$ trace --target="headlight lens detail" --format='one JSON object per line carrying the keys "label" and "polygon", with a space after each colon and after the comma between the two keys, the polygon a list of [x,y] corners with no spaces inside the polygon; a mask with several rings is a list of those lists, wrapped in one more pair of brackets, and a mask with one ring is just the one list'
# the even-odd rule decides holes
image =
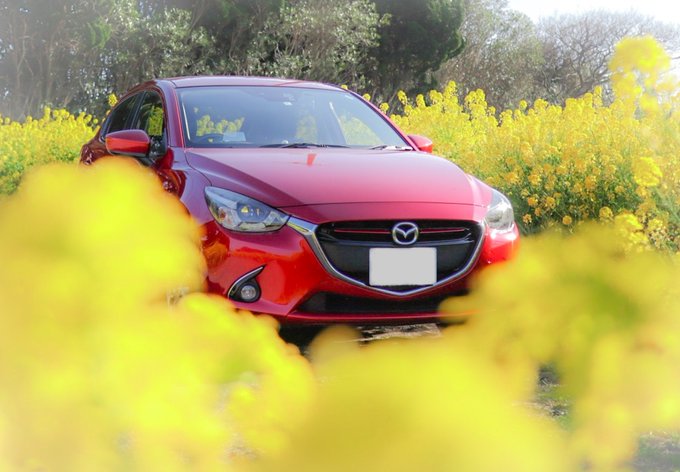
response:
{"label": "headlight lens detail", "polygon": [[205,187],[205,198],[211,213],[217,222],[226,229],[243,232],[269,232],[279,230],[288,220],[289,216],[258,201],[237,193],[214,187]]}
{"label": "headlight lens detail", "polygon": [[514,212],[510,201],[501,193],[494,189],[492,189],[492,198],[485,219],[486,223],[490,229],[497,231],[507,231],[512,229],[514,222]]}

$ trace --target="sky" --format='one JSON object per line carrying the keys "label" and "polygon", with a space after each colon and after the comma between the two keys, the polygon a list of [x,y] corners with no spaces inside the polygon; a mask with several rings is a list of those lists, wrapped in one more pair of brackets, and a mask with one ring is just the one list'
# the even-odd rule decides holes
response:
{"label": "sky", "polygon": [[535,21],[544,16],[550,16],[556,13],[577,13],[597,9],[624,12],[635,10],[643,14],[652,16],[659,20],[670,23],[680,24],[680,1],[676,0],[565,0],[560,1],[548,0],[508,0],[509,8],[525,13]]}

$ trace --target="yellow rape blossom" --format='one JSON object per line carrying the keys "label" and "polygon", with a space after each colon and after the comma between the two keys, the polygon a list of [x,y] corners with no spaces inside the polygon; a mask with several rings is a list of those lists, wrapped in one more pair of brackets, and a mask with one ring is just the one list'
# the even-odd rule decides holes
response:
{"label": "yellow rape blossom", "polygon": [[[284,447],[291,428],[303,419],[314,390],[311,368],[303,358],[277,337],[275,322],[236,311],[226,301],[199,293],[205,280],[199,230],[178,201],[162,190],[157,179],[130,160],[102,160],[91,167],[52,164],[30,172],[19,191],[0,202],[0,306],[0,381],[2,385],[0,432],[0,470],[22,470],[31,463],[34,470],[223,470],[240,455],[270,454]],[[189,293],[175,305],[167,305],[167,293]]]}
{"label": "yellow rape blossom", "polygon": [[[677,267],[648,252],[653,248],[680,253],[680,107],[679,88],[666,80],[667,56],[650,37],[622,41],[612,61],[614,100],[605,106],[600,89],[559,106],[540,99],[497,114],[486,102],[483,90],[459,98],[455,83],[411,101],[402,90],[396,96],[405,111],[394,119],[405,131],[430,136],[441,154],[510,195],[527,233],[564,225],[577,234],[583,220],[596,219],[614,227],[613,233],[591,228],[569,239],[550,234],[528,239],[520,259],[482,274],[473,295],[444,303],[480,304],[482,310],[464,326],[446,331],[441,340],[409,346],[393,342],[361,349],[342,339],[340,349],[318,344],[322,354],[313,366],[277,337],[273,321],[234,311],[225,301],[192,292],[168,308],[166,295],[200,290],[203,274],[197,231],[179,206],[134,166],[110,163],[85,169],[65,165],[36,171],[18,192],[0,204],[0,317],[4,316],[0,339],[0,374],[3,378],[0,469],[118,470],[223,470],[251,460],[249,470],[299,469],[346,470],[361,466],[377,470],[425,470],[439,467],[454,470],[576,470],[575,463],[593,470],[617,470],[629,465],[638,432],[680,425],[678,323]],[[26,169],[55,161],[75,162],[81,144],[94,134],[92,117],[48,108],[21,123],[0,117],[0,193],[13,193]],[[554,364],[573,403],[571,427],[564,431],[523,411],[534,390],[538,365]],[[215,123],[207,119],[203,129],[239,129],[240,121]],[[116,203],[121,197],[150,204],[121,209]],[[30,221],[40,221],[45,230],[36,232]],[[531,287],[536,296],[527,297],[521,287]],[[129,238],[142,230],[147,238]],[[93,223],[92,214],[108,215]]]}
{"label": "yellow rape blossom", "polygon": [[654,187],[658,186],[663,176],[661,171],[656,163],[651,157],[644,156],[634,160],[632,166],[634,181],[639,185],[643,187]]}
{"label": "yellow rape blossom", "polygon": [[602,207],[599,211],[599,218],[602,220],[611,220],[613,217],[613,212],[611,208],[604,206],[606,207]]}
{"label": "yellow rape blossom", "polygon": [[536,173],[531,173],[527,178],[527,179],[532,186],[537,187],[541,184],[542,178],[540,174]]}
{"label": "yellow rape blossom", "polygon": [[544,203],[546,208],[551,210],[556,208],[557,204],[557,202],[554,197],[549,196],[545,198],[545,203]]}
{"label": "yellow rape blossom", "polygon": [[[530,234],[561,223],[562,215],[570,215],[576,222],[600,218],[600,208],[609,207],[613,215],[627,213],[636,214],[644,226],[653,219],[673,215],[666,223],[668,239],[664,249],[676,252],[680,250],[676,242],[680,233],[680,122],[680,86],[669,79],[667,56],[651,38],[634,38],[620,43],[611,64],[612,79],[616,97],[607,106],[603,103],[601,89],[568,100],[564,106],[553,105],[539,98],[531,105],[522,100],[516,109],[497,112],[487,104],[483,90],[472,91],[465,97],[459,97],[456,84],[451,82],[441,91],[432,90],[411,100],[402,89],[396,94],[404,113],[391,116],[405,131],[430,137],[436,144],[438,153],[454,161],[468,172],[497,187],[512,199],[517,215],[533,214],[532,222],[522,227]],[[0,194],[13,193],[24,172],[35,165],[56,161],[71,162],[77,160],[80,146],[93,135],[97,121],[87,114],[72,115],[66,110],[45,108],[39,118],[29,117],[21,123],[0,116]],[[201,132],[238,130],[241,121],[212,123],[208,117],[201,124]],[[649,100],[658,102],[660,112],[644,112],[650,107],[642,105]],[[553,200],[547,198],[559,193],[566,197]],[[389,109],[384,103],[380,108],[385,114]],[[298,134],[305,136],[308,130],[302,128]],[[112,94],[109,102],[114,105],[116,98]],[[539,206],[540,216],[533,210]]]}
{"label": "yellow rape blossom", "polygon": [[[680,422],[680,349],[677,342],[680,320],[679,267],[661,255],[649,253],[623,255],[626,243],[616,232],[598,225],[584,225],[568,238],[557,233],[526,238],[520,259],[493,271],[482,274],[476,290],[466,299],[452,299],[445,302],[444,309],[475,309],[479,310],[464,328],[446,333],[454,342],[473,346],[479,358],[490,357],[497,364],[499,375],[506,374],[505,381],[499,381],[506,389],[520,393],[525,388],[533,388],[537,366],[548,363],[557,370],[563,390],[572,400],[567,442],[580,467],[595,471],[623,471],[628,469],[635,453],[638,435],[651,430],[676,427]],[[519,287],[531,287],[533,296],[527,297]]]}
{"label": "yellow rape blossom", "polygon": [[94,135],[96,123],[92,116],[84,113],[73,115],[65,110],[45,107],[39,120],[29,117],[22,123],[6,118],[0,122],[0,194],[9,194],[15,191],[24,173],[32,167],[53,162],[75,162],[79,157],[80,149],[83,144]]}

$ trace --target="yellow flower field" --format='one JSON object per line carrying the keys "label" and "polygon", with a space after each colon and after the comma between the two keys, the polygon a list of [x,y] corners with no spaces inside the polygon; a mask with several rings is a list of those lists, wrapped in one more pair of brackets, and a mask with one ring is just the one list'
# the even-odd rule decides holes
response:
{"label": "yellow flower field", "polygon": [[81,146],[94,135],[94,128],[99,122],[91,116],[83,113],[74,115],[63,109],[53,110],[46,106],[42,117],[35,119],[29,116],[22,124],[0,115],[0,194],[8,194],[15,191],[24,173],[33,166],[54,162],[73,162],[78,159]]}
{"label": "yellow flower field", "polygon": [[[630,471],[640,435],[653,431],[680,432],[680,255],[680,88],[666,77],[667,56],[650,37],[622,41],[612,62],[615,101],[605,106],[599,90],[568,102],[562,107],[540,101],[495,115],[479,90],[458,101],[454,84],[411,102],[403,92],[404,114],[393,118],[408,132],[429,135],[438,152],[508,193],[526,234],[516,260],[484,270],[469,295],[444,302],[442,312],[477,311],[467,323],[446,328],[440,337],[357,344],[353,330],[340,327],[323,333],[313,343],[307,358],[278,338],[274,321],[236,310],[222,298],[201,293],[204,267],[198,230],[177,201],[161,189],[154,177],[127,159],[100,160],[91,166],[75,166],[80,145],[94,133],[92,117],[46,109],[43,118],[0,123],[0,340],[0,470],[153,471],[389,470]],[[559,422],[533,408],[539,367],[551,365],[570,404],[566,421]]]}
{"label": "yellow flower field", "polygon": [[505,192],[513,202],[518,222],[525,233],[533,233],[554,226],[571,228],[586,220],[617,222],[623,218],[626,224],[619,224],[634,246],[676,251],[680,246],[680,87],[668,71],[670,63],[668,56],[651,37],[624,40],[619,45],[611,63],[613,88],[617,98],[609,105],[604,105],[600,88],[579,98],[569,99],[563,107],[538,100],[531,106],[522,101],[516,110],[507,110],[500,113],[486,105],[483,90],[472,92],[461,103],[452,82],[442,92],[432,91],[427,98],[418,95],[413,104],[403,92],[399,97],[405,107],[403,115],[391,117],[406,131],[430,137],[435,143],[435,152],[454,161],[466,170]]}
{"label": "yellow flower field", "polygon": [[[521,101],[516,109],[499,112],[487,106],[483,91],[477,90],[459,100],[454,82],[441,91],[431,91],[427,97],[418,96],[412,101],[401,91],[398,96],[404,106],[404,114],[391,116],[407,132],[426,135],[435,141],[435,152],[454,161],[466,170],[505,192],[513,201],[517,220],[526,235],[552,227],[560,227],[570,230],[587,220],[598,220],[617,225],[633,248],[654,248],[675,252],[680,248],[680,85],[669,73],[669,57],[652,38],[635,38],[621,42],[612,61],[612,86],[617,98],[605,106],[600,89],[578,98],[569,99],[563,107],[538,100],[531,105]],[[15,190],[24,172],[33,166],[50,162],[74,162],[77,158],[81,145],[93,135],[97,120],[86,114],[73,115],[66,111],[45,108],[43,117],[19,123],[0,117],[0,194],[9,194]]]}

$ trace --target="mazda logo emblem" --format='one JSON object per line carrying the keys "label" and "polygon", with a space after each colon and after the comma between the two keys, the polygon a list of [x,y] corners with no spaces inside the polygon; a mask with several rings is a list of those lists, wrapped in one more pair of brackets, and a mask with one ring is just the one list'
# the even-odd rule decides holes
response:
{"label": "mazda logo emblem", "polygon": [[418,239],[419,234],[419,230],[417,225],[411,222],[401,222],[394,225],[392,229],[392,238],[395,243],[399,245],[405,246],[414,244]]}

